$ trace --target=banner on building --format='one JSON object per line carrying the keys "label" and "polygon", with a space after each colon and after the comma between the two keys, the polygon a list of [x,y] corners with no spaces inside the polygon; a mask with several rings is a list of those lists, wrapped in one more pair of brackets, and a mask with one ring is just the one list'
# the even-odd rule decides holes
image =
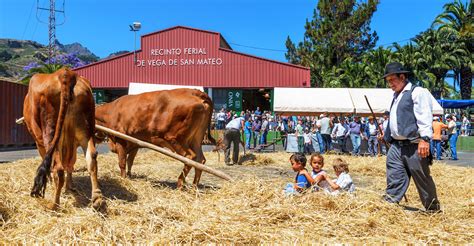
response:
{"label": "banner on building", "polygon": [[236,111],[237,112],[241,112],[242,110],[242,90],[236,89],[231,89],[227,91],[227,100],[226,105],[227,103],[227,109]]}

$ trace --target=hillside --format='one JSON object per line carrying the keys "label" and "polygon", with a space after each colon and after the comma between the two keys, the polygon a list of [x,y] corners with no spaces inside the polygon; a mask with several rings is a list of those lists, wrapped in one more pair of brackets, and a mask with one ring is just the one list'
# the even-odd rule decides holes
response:
{"label": "hillside", "polygon": [[[21,78],[27,74],[22,68],[32,62],[43,62],[47,60],[48,54],[47,46],[41,44],[34,41],[9,39],[0,39],[0,77],[10,78],[16,80]],[[60,54],[65,53],[70,53],[74,52],[77,53],[80,59],[88,63],[98,61],[99,57],[92,53],[90,50],[78,43],[69,44],[63,45],[57,41],[56,44],[58,46]]]}
{"label": "hillside", "polygon": [[0,76],[4,77],[13,78],[18,78],[22,77],[26,73],[22,68],[31,62],[36,61],[36,62],[43,61],[47,59],[47,48],[43,45],[33,41],[27,41],[8,39],[0,39]]}

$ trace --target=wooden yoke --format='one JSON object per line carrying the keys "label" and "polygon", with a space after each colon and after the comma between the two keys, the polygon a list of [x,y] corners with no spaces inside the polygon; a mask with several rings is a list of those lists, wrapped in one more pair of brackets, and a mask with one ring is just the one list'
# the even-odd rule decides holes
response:
{"label": "wooden yoke", "polygon": [[129,136],[114,130],[96,124],[96,129],[107,133],[123,139],[134,143],[142,147],[148,148],[154,150],[170,157],[178,160],[182,162],[187,165],[191,166],[195,168],[211,174],[228,181],[234,181],[231,177],[221,171],[215,170],[209,167],[202,164],[189,159],[164,148],[157,146],[152,144]]}

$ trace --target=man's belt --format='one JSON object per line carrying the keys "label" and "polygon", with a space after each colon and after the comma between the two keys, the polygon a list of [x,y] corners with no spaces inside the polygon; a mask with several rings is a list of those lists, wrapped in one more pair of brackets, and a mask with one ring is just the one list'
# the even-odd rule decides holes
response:
{"label": "man's belt", "polygon": [[400,146],[405,146],[415,144],[417,143],[412,142],[409,140],[394,140],[390,143],[392,144],[396,144]]}
{"label": "man's belt", "polygon": [[239,129],[231,128],[226,128],[226,130],[231,131],[239,131]]}

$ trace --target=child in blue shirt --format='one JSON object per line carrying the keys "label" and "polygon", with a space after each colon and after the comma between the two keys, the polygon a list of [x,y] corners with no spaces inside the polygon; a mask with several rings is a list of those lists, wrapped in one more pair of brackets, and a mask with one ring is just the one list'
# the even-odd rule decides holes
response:
{"label": "child in blue shirt", "polygon": [[311,184],[315,182],[305,167],[307,162],[306,158],[304,154],[298,153],[292,155],[289,159],[292,167],[293,171],[297,172],[294,183],[288,183],[285,190],[285,194],[295,194],[298,192],[302,192],[311,187]]}

